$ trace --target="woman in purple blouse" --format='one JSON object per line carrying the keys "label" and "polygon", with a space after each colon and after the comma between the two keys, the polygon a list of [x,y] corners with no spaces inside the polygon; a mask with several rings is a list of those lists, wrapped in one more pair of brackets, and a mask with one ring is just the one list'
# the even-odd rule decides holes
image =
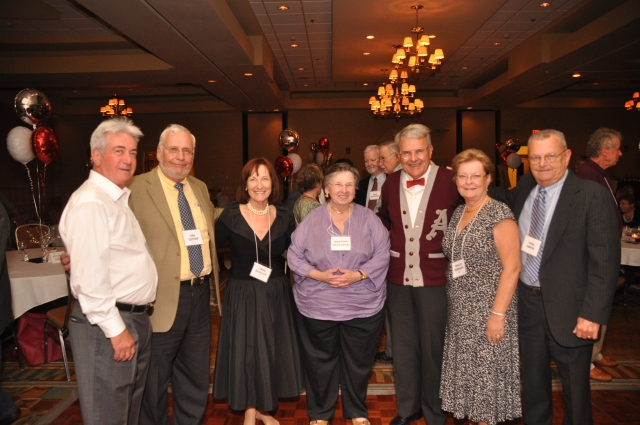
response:
{"label": "woman in purple blouse", "polygon": [[353,203],[359,175],[355,168],[345,163],[337,163],[325,172],[324,187],[330,199],[325,205],[310,212],[293,234],[287,257],[290,269],[295,273],[294,297],[299,311],[299,327],[302,356],[307,379],[307,404],[311,425],[326,425],[334,416],[339,387],[342,391],[343,410],[345,418],[351,418],[354,425],[369,425],[367,408],[365,402],[369,374],[373,363],[384,318],[383,308],[386,295],[385,280],[389,262],[389,234],[372,210]]}

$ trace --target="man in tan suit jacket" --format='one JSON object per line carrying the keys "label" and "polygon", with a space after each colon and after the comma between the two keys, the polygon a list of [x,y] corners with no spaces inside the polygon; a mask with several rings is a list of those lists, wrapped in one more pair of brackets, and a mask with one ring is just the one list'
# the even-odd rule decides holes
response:
{"label": "man in tan suit jacket", "polygon": [[[129,204],[139,222],[152,254],[158,271],[158,290],[153,312],[150,317],[153,329],[151,362],[144,394],[140,424],[169,424],[167,398],[168,383],[172,381],[173,405],[173,425],[201,424],[206,407],[209,386],[211,325],[209,303],[209,279],[215,279],[217,288],[218,268],[214,232],[214,211],[205,183],[188,175],[193,163],[196,139],[185,127],[172,124],[161,134],[157,152],[159,167],[147,173],[134,177],[129,187],[132,191]],[[202,264],[195,267],[187,236],[183,236],[183,231],[197,233],[201,239],[196,243]],[[188,205],[196,229],[190,230],[185,223],[184,208]],[[181,204],[180,196],[186,203]]]}

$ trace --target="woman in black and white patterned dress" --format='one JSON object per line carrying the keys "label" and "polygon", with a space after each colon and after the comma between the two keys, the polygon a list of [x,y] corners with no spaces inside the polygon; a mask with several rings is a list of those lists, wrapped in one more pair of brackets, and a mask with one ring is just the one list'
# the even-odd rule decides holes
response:
{"label": "woman in black and white patterned dress", "polygon": [[444,253],[450,260],[447,276],[448,313],[440,392],[443,410],[452,412],[456,419],[466,418],[480,424],[494,424],[521,416],[518,351],[517,312],[516,287],[521,266],[518,228],[511,210],[504,204],[489,197],[487,191],[494,167],[486,154],[473,148],[456,155],[452,164],[455,182],[465,203],[457,208],[453,215],[442,243]]}

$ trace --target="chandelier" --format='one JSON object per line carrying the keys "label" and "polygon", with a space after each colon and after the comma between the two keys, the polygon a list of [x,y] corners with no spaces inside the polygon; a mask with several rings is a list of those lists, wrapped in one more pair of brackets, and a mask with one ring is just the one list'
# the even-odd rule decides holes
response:
{"label": "chandelier", "polygon": [[418,11],[424,7],[421,5],[413,5],[410,7],[416,11],[416,25],[410,30],[415,36],[415,44],[412,36],[405,37],[402,44],[392,46],[397,50],[392,57],[392,62],[397,70],[404,65],[406,61],[408,67],[414,72],[419,73],[421,69],[429,68],[435,70],[445,57],[442,49],[435,49],[432,54],[428,54],[428,49],[431,39],[435,38],[435,35],[427,35],[423,34],[424,30],[418,23]]}
{"label": "chandelier", "polygon": [[[407,71],[401,71],[399,79],[397,70],[393,69],[389,75],[389,82],[386,82],[386,77],[378,88],[377,96],[371,96],[369,100],[370,108],[373,114],[377,116],[387,116],[396,118],[400,118],[404,116],[412,116],[421,112],[424,107],[423,101],[415,97],[416,90],[415,85],[407,83],[408,75]],[[387,69],[382,70],[385,74]]]}
{"label": "chandelier", "polygon": [[640,92],[634,92],[631,99],[626,102],[625,103],[625,109],[629,111],[634,110],[635,108],[635,110],[640,112]]}
{"label": "chandelier", "polygon": [[108,105],[100,107],[100,112],[102,116],[106,116],[112,118],[119,116],[131,116],[133,113],[132,108],[128,107],[129,108],[125,107],[125,100],[116,98],[114,93],[114,98],[108,100]]}

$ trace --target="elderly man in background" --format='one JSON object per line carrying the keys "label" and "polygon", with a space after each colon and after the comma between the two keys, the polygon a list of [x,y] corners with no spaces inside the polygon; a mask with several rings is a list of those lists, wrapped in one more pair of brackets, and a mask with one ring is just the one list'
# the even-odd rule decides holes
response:
{"label": "elderly man in background", "polygon": [[[576,172],[578,177],[596,182],[605,188],[611,195],[610,203],[616,217],[618,225],[618,235],[621,235],[623,226],[622,219],[611,183],[607,169],[615,165],[622,154],[620,148],[622,136],[620,132],[607,128],[599,128],[591,136],[586,149],[587,160]],[[594,344],[592,352],[590,378],[599,381],[611,381],[612,375],[594,366],[598,365],[608,367],[614,367],[619,364],[615,359],[601,354],[607,326],[603,323],[598,341]]]}
{"label": "elderly man in background", "polygon": [[72,195],[62,215],[59,230],[74,266],[74,271],[70,281],[71,292],[77,299],[70,321],[70,337],[73,350],[83,424],[137,424],[150,357],[151,341],[151,327],[147,311],[156,294],[158,275],[140,226],[128,205],[130,190],[125,186],[135,172],[138,140],[143,133],[126,118],[103,121],[91,135],[91,149],[93,168],[87,180]]}
{"label": "elderly man in background", "polygon": [[153,329],[151,360],[143,401],[140,421],[142,425],[169,424],[168,411],[168,384],[172,382],[173,406],[173,425],[201,424],[205,413],[209,386],[211,322],[209,303],[209,280],[219,278],[214,233],[214,212],[205,183],[188,175],[193,165],[196,140],[189,130],[180,125],[172,124],[162,132],[157,149],[159,167],[147,173],[135,177],[130,186],[132,192],[130,206],[139,221],[152,253],[159,275],[157,296],[151,318]]}
{"label": "elderly man in background", "polygon": [[620,254],[620,235],[617,231],[614,212],[610,205],[611,194],[599,185],[577,177],[568,170],[571,154],[563,134],[556,130],[543,130],[530,137],[528,143],[531,174],[524,175],[514,189],[508,191],[490,190],[491,194],[509,205],[515,214],[520,231],[522,270],[519,282],[518,322],[521,362],[523,418],[527,425],[551,425],[553,417],[551,359],[555,360],[562,385],[565,408],[563,424],[588,425],[593,423],[589,376],[589,367],[594,341],[598,339],[599,328],[609,320],[619,270]]}
{"label": "elderly man in background", "polygon": [[[390,233],[390,264],[387,279],[387,301],[390,313],[394,355],[394,372],[397,403],[397,415],[389,425],[405,425],[423,415],[428,425],[443,425],[448,415],[442,409],[439,394],[447,314],[446,273],[448,262],[443,253],[441,243],[449,221],[455,209],[461,202],[451,171],[430,162],[433,150],[429,129],[422,124],[411,124],[397,134],[396,139],[402,171],[388,175],[382,190],[382,203],[378,215]],[[381,148],[381,157],[393,150],[392,146],[383,144]]]}
{"label": "elderly man in background", "polygon": [[394,140],[390,141],[385,141],[379,145],[379,154],[380,168],[387,176],[401,169],[400,159],[398,155],[398,143]]}

